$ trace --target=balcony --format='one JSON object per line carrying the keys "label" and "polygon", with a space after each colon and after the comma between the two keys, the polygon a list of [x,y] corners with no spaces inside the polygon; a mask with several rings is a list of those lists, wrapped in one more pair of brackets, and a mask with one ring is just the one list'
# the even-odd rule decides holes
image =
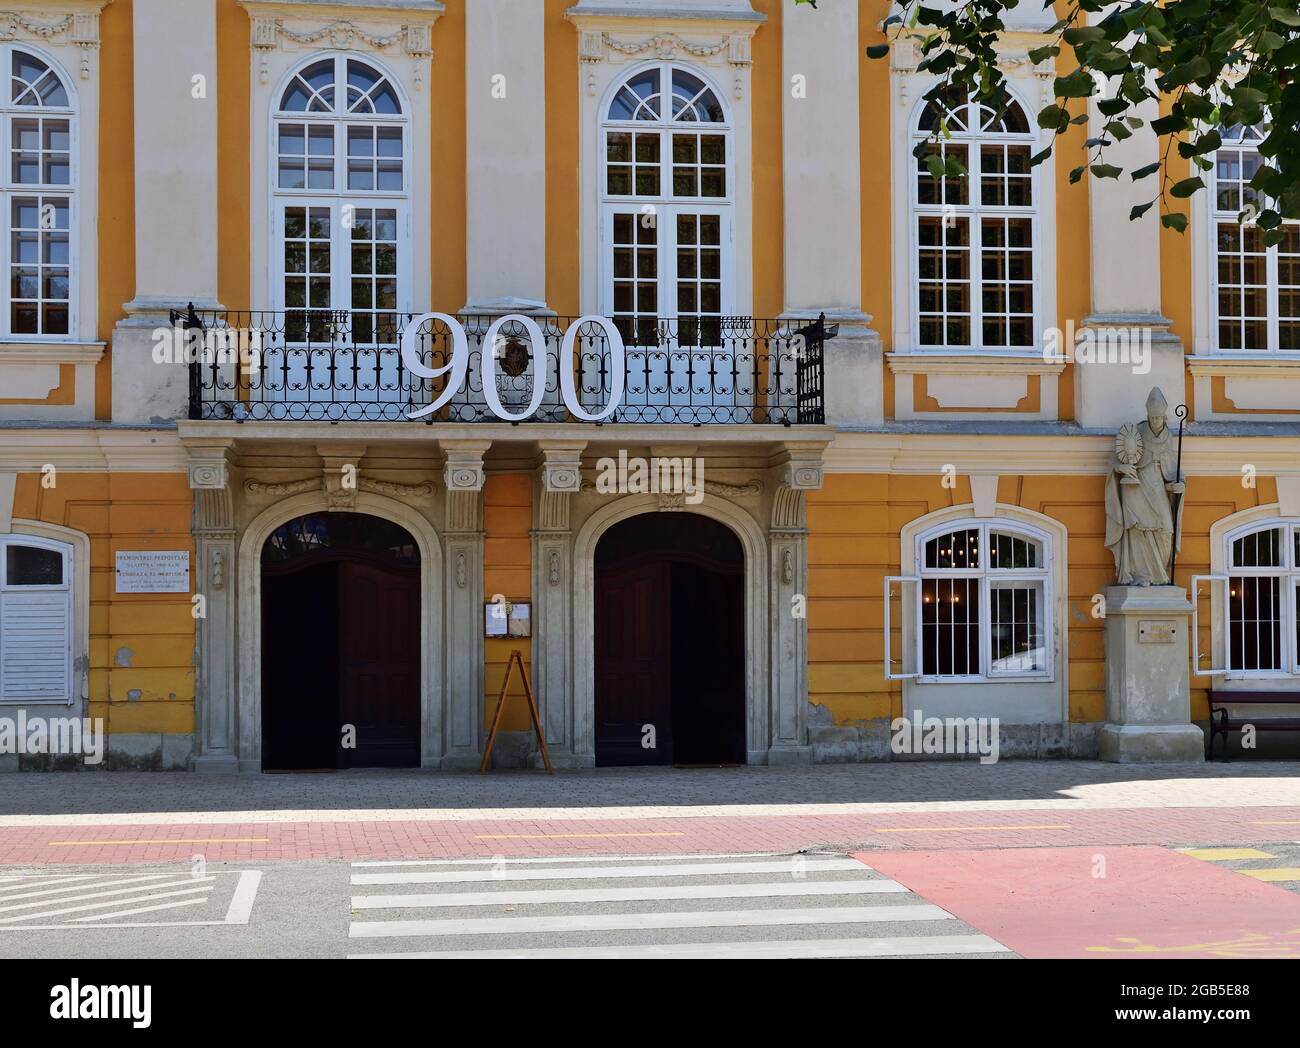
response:
{"label": "balcony", "polygon": [[[568,351],[565,336],[575,322],[564,318],[536,317],[537,332],[519,319],[506,320],[485,344],[496,317],[459,316],[466,337],[457,360],[458,331],[438,320],[428,320],[408,336],[409,357],[402,356],[402,333],[418,316],[354,311],[197,312],[173,314],[188,351],[190,420],[248,422],[568,423],[588,421],[572,412],[573,405],[609,424],[761,425],[784,426],[824,424],[823,375],[825,340],[836,333],[822,318],[809,324],[746,317],[658,320],[643,317],[614,322],[624,344],[621,356],[603,324],[589,319],[578,325]],[[484,394],[484,352],[496,402]],[[562,378],[571,367],[574,385],[566,400]],[[464,378],[449,395],[446,388],[464,363]],[[604,414],[620,385],[616,409]],[[544,391],[535,395],[539,371]]]}

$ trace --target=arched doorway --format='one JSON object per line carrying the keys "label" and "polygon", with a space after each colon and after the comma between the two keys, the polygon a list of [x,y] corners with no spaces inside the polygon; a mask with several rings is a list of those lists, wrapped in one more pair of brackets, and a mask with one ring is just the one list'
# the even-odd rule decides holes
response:
{"label": "arched doorway", "polygon": [[262,547],[262,766],[266,771],[361,767],[417,767],[420,762],[420,552],[415,538],[401,526],[379,517],[353,513],[316,513],[296,518],[276,529]]}
{"label": "arched doorway", "polygon": [[653,513],[631,517],[610,527],[601,537],[595,551],[594,594],[595,706],[595,756],[597,766],[744,764],[746,752],[744,551],[736,534],[717,520],[691,513]]}

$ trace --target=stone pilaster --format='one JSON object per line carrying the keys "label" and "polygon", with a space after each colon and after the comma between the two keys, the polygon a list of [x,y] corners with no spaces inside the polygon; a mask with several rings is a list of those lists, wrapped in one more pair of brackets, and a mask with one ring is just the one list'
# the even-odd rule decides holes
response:
{"label": "stone pilaster", "polygon": [[439,767],[452,770],[472,770],[478,768],[484,736],[484,622],[483,571],[484,546],[483,491],[485,477],[483,457],[491,443],[487,441],[442,441],[444,457],[445,515],[443,538],[445,552],[444,607],[446,642],[443,736],[440,748],[428,748],[426,761],[432,763],[440,751]]}
{"label": "stone pilaster", "polygon": [[217,119],[216,0],[136,0],[133,9],[134,83],[135,297],[123,307],[127,315],[112,333],[112,417],[115,422],[137,423],[184,418],[187,412],[189,371],[182,363],[155,363],[153,331],[166,326],[168,310],[193,302],[199,309],[217,308],[217,184],[218,162]]}
{"label": "stone pilaster", "polygon": [[490,314],[544,311],[546,288],[546,149],[544,0],[476,0],[466,6],[466,115],[469,131],[467,149],[468,300],[464,312]]}
{"label": "stone pilaster", "polygon": [[806,492],[820,489],[823,483],[822,448],[787,445],[773,468],[775,487],[769,531],[769,627],[771,642],[769,671],[771,723],[769,745],[766,754],[750,752],[749,763],[788,764],[811,763],[812,756],[807,727],[807,547]]}
{"label": "stone pilaster", "polygon": [[194,579],[197,617],[196,751],[190,762],[194,771],[229,775],[238,772],[236,593],[237,546],[234,496],[227,451],[224,447],[194,448],[190,450],[189,483],[194,499],[193,530],[196,545]]}
{"label": "stone pilaster", "polygon": [[[1132,111],[1146,122],[1127,139],[1106,145],[1102,161],[1122,168],[1124,173],[1116,180],[1088,176],[1089,198],[1091,308],[1078,335],[1101,347],[1131,344],[1135,338],[1150,348],[1150,370],[1137,379],[1129,360],[1075,364],[1075,409],[1077,421],[1084,426],[1111,429],[1144,414],[1146,392],[1154,385],[1170,391],[1175,404],[1183,398],[1185,361],[1183,343],[1170,329],[1172,321],[1162,313],[1160,274],[1160,207],[1158,203],[1136,220],[1129,220],[1132,209],[1151,200],[1159,194],[1160,174],[1134,182],[1129,174],[1160,159],[1160,143],[1150,123],[1160,116],[1157,102],[1147,101]],[[1107,80],[1102,95],[1094,95],[1089,105],[1089,134],[1099,138],[1108,119],[1098,111],[1097,100],[1113,96],[1118,80]],[[1109,8],[1088,17],[1093,24],[1111,12]]]}
{"label": "stone pilaster", "polygon": [[532,585],[533,603],[532,678],[552,760],[557,767],[592,766],[590,755],[580,760],[575,755],[574,723],[573,596],[574,589],[570,503],[581,487],[581,454],[586,442],[541,440],[538,445],[541,455],[534,488],[534,526],[532,530]]}
{"label": "stone pilaster", "polygon": [[828,325],[840,324],[839,336],[826,345],[825,388],[827,423],[834,425],[865,425],[884,421],[882,343],[862,308],[862,263],[859,131],[859,12],[857,3],[842,2],[812,7],[785,5],[782,28],[784,80],[784,133],[783,137],[785,320],[808,321],[825,311]]}

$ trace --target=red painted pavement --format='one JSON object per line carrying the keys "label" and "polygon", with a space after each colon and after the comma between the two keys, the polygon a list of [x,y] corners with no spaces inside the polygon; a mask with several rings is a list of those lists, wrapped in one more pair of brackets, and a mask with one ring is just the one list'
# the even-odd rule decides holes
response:
{"label": "red painted pavement", "polygon": [[[1111,846],[980,851],[898,851],[857,853],[857,858],[1024,956],[1034,958],[1153,957],[1300,957],[1300,896],[1216,865],[1157,847],[1116,847]],[[1094,875],[1103,860],[1105,877]]]}
{"label": "red painted pavement", "polygon": [[1089,845],[1199,845],[1300,841],[1300,807],[1166,808],[1053,811],[1017,810],[800,816],[768,816],[625,819],[432,820],[335,822],[94,825],[90,815],[86,825],[0,827],[0,864],[149,862],[183,860],[200,853],[209,861],[264,861],[329,858],[376,859],[784,851],[803,849],[866,850],[1056,848]]}

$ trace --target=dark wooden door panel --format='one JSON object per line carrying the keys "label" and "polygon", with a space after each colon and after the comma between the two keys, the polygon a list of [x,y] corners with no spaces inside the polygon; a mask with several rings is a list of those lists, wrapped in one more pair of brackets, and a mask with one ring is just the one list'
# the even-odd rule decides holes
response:
{"label": "dark wooden door panel", "polygon": [[[670,674],[670,566],[663,561],[598,572],[595,596],[596,710],[596,759],[598,766],[657,765],[672,762]],[[646,726],[653,727],[654,748],[645,748]]]}
{"label": "dark wooden door panel", "polygon": [[403,567],[351,562],[340,565],[339,719],[341,725],[355,726],[356,748],[338,748],[339,767],[401,767],[418,765],[420,714],[419,681],[419,632],[420,612],[418,572]]}

